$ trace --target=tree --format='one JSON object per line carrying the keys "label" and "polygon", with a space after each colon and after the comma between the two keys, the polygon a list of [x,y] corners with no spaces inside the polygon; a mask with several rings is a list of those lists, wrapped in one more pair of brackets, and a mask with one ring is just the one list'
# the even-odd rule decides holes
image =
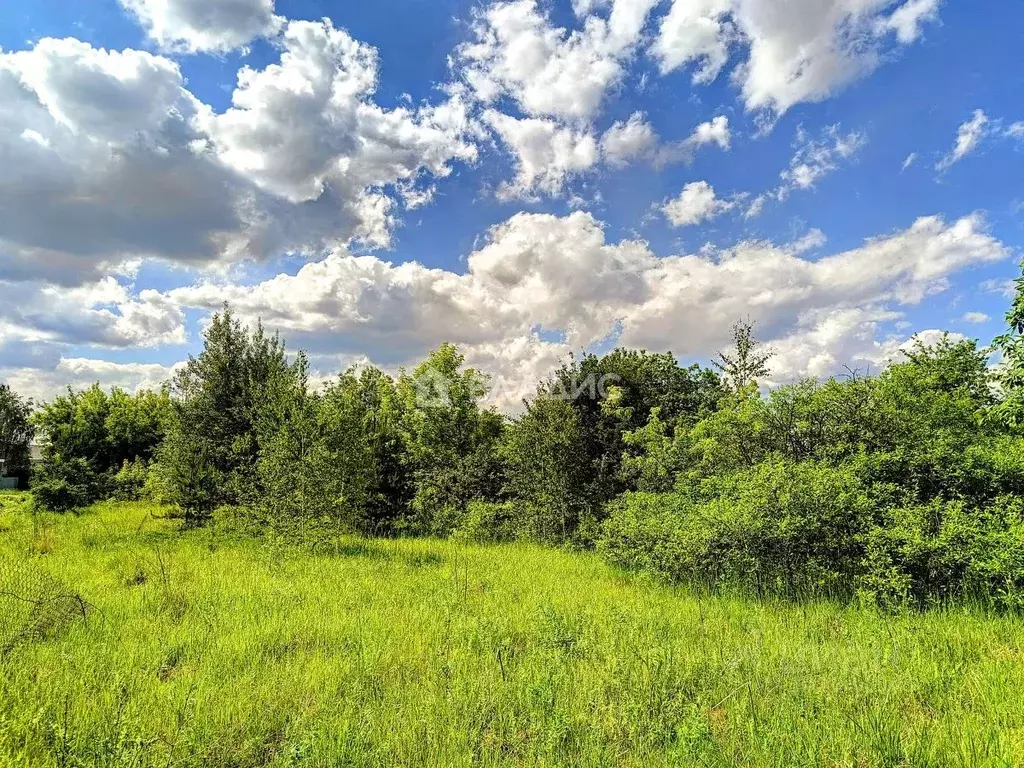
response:
{"label": "tree", "polygon": [[35,431],[31,418],[32,404],[30,400],[23,399],[6,384],[0,384],[0,476],[16,476],[20,478],[27,476],[30,464],[30,447]]}
{"label": "tree", "polygon": [[358,488],[360,508],[353,518],[353,526],[363,532],[377,534],[392,532],[397,522],[407,515],[414,491],[403,427],[407,420],[405,405],[392,378],[375,367],[369,367],[358,373],[351,369],[327,387],[321,401],[321,420],[330,450],[352,469],[349,498],[355,498],[354,492]]}
{"label": "tree", "polygon": [[293,365],[273,372],[266,385],[263,398],[257,409],[258,474],[264,493],[258,504],[274,518],[294,518],[302,521],[327,512],[321,501],[328,495],[326,484],[331,475],[320,471],[319,457],[323,450],[323,439],[318,418],[318,400],[308,389],[308,365],[305,355],[300,352]]}
{"label": "tree", "polygon": [[463,368],[464,357],[453,344],[444,343],[410,374],[402,371],[397,384],[398,395],[402,402],[403,434],[414,492],[407,527],[416,532],[446,533],[455,528],[471,499],[495,499],[501,487],[500,464],[495,451],[505,423],[501,415],[480,405],[488,389],[485,377],[472,368]]}
{"label": "tree", "polygon": [[163,438],[170,410],[169,392],[141,391],[134,396],[115,386],[108,395],[97,383],[79,392],[68,388],[67,393],[43,405],[34,416],[35,423],[45,437],[44,460],[51,460],[58,456],[66,458],[77,457],[90,462],[94,471],[100,474],[118,471],[126,461],[151,461]]}
{"label": "tree", "polygon": [[508,427],[501,446],[501,455],[507,465],[507,492],[526,503],[526,519],[520,521],[520,535],[542,539],[564,541],[576,533],[580,525],[593,516],[586,494],[586,457],[580,450],[582,439],[579,415],[565,399],[544,395],[527,404],[527,411]]}
{"label": "tree", "polygon": [[685,428],[716,407],[724,392],[718,375],[697,365],[681,366],[671,353],[650,353],[644,350],[617,349],[603,356],[587,354],[579,358],[571,358],[546,382],[539,387],[538,397],[552,396],[567,401],[578,416],[579,442],[576,450],[585,465],[581,481],[589,509],[598,511],[615,496],[631,488],[637,476],[622,470],[623,457],[638,454],[640,447],[625,443],[625,435],[645,427],[656,408],[673,433],[678,428]]}
{"label": "tree", "polygon": [[[259,444],[259,471],[269,519],[292,518],[301,524],[314,519],[332,519],[360,532],[377,533],[388,530],[402,498],[392,497],[383,466],[392,458],[386,446],[401,449],[401,438],[393,408],[394,383],[377,369],[370,369],[359,376],[350,370],[328,385],[322,395],[309,392],[306,357],[300,352],[294,364],[271,380],[264,405],[260,409]],[[389,427],[392,431],[390,442],[384,434]]]}
{"label": "tree", "polygon": [[259,444],[257,430],[258,410],[265,402],[271,382],[288,370],[284,346],[277,335],[268,336],[260,324],[252,334],[236,320],[226,305],[223,311],[214,315],[204,335],[204,348],[200,355],[191,358],[173,382],[174,399],[165,447],[160,454],[161,472],[167,480],[169,499],[183,508],[190,523],[198,522],[218,505],[257,503],[261,495],[258,470]]}
{"label": "tree", "polygon": [[33,416],[34,422],[45,437],[42,462],[33,483],[37,502],[48,507],[47,499],[54,499],[53,509],[66,508],[72,501],[86,505],[120,491],[119,481],[126,483],[126,496],[135,495],[144,483],[144,476],[163,439],[170,411],[170,399],[166,389],[159,392],[142,391],[133,396],[115,386],[108,395],[98,384],[77,392],[69,388],[66,393],[43,405]]}
{"label": "tree", "polygon": [[1000,400],[991,412],[991,418],[1012,429],[1016,429],[1024,425],[1024,276],[1015,279],[1015,294],[1009,310],[1006,315],[1007,331],[993,340],[993,347],[1001,353],[1002,361],[995,378],[1000,391]]}
{"label": "tree", "polygon": [[735,392],[742,392],[755,385],[758,379],[769,375],[770,370],[766,363],[775,353],[764,348],[754,335],[754,323],[747,319],[738,321],[733,327],[734,352],[730,354],[723,352],[719,353],[717,360],[712,360],[712,365],[723,373]]}

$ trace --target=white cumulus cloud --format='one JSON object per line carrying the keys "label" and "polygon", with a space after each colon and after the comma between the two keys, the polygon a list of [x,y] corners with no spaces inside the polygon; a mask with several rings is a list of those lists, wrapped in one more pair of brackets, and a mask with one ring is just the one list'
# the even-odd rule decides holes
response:
{"label": "white cumulus cloud", "polygon": [[733,71],[748,110],[767,109],[779,115],[800,102],[819,101],[880,65],[885,49],[894,36],[896,44],[908,44],[919,38],[923,23],[937,18],[938,0],[908,0],[893,8],[893,0],[674,0],[670,9],[660,20],[658,34],[651,50],[663,73],[694,64],[693,82],[706,83],[716,79],[735,51],[746,50],[746,56]]}
{"label": "white cumulus cloud", "polygon": [[493,4],[478,12],[473,27],[474,39],[458,48],[455,59],[463,78],[481,101],[491,104],[503,96],[509,97],[529,116],[588,121],[597,113],[606,94],[620,83],[625,73],[624,64],[630,57],[656,0],[612,0],[608,16],[596,14],[598,3],[587,3],[576,8],[585,18],[583,29],[573,30],[555,27],[536,0],[514,0]]}
{"label": "white cumulus cloud", "polygon": [[[951,276],[969,267],[1009,258],[1011,251],[988,233],[980,215],[945,223],[940,217],[921,217],[905,230],[869,240],[859,247],[813,259],[800,255],[807,242],[778,246],[765,242],[740,242],[732,248],[658,257],[643,240],[608,241],[601,223],[589,214],[577,212],[564,217],[520,213],[490,230],[487,241],[468,256],[466,273],[427,268],[414,262],[399,265],[339,250],[291,275],[282,275],[255,285],[210,281],[166,292],[166,298],[177,306],[214,310],[227,299],[242,319],[252,322],[258,317],[316,356],[364,356],[390,367],[420,359],[428,349],[447,339],[464,346],[470,359],[482,361],[512,400],[537,381],[538,372],[566,353],[611,337],[624,345],[672,351],[685,357],[708,356],[728,342],[730,325],[739,317],[752,316],[766,339],[783,352],[774,376],[825,375],[857,361],[879,361],[902,341],[883,329],[902,317],[906,309],[947,288]],[[558,334],[559,341],[544,341],[539,329]]]}
{"label": "white cumulus cloud", "polygon": [[256,37],[275,34],[283,20],[274,14],[274,0],[118,0],[133,15],[162,49],[175,52],[225,52],[241,47]]}
{"label": "white cumulus cloud", "polygon": [[668,221],[675,227],[681,227],[693,225],[713,218],[735,207],[735,202],[718,198],[712,186],[707,181],[698,181],[686,184],[678,197],[668,201],[662,205],[661,209]]}

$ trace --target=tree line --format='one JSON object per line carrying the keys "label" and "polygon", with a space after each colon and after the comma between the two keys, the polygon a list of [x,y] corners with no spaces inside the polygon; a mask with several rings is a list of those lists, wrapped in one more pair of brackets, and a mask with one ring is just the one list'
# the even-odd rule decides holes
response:
{"label": "tree line", "polygon": [[719,356],[712,368],[681,364],[670,354],[625,349],[571,357],[538,386],[520,414],[510,419],[485,404],[488,379],[467,365],[455,345],[443,344],[416,367],[393,376],[373,367],[349,370],[322,387],[311,387],[305,353],[288,355],[281,337],[241,325],[226,306],[205,331],[205,345],[162,391],[133,394],[98,387],[68,392],[34,410],[5,387],[0,391],[0,456],[18,465],[21,447],[34,428],[45,436],[43,460],[31,478],[36,503],[54,511],[71,511],[103,498],[152,499],[178,510],[189,527],[227,518],[253,531],[309,531],[325,525],[363,534],[454,536],[477,541],[531,540],[599,549],[616,564],[689,583],[791,596],[822,594],[854,596],[877,602],[924,605],[976,595],[1011,608],[1024,601],[1024,283],[1019,280],[1006,331],[989,349],[947,336],[933,345],[918,344],[877,375],[852,373],[824,381],[808,380],[762,392],[758,384],[769,372],[771,352],[757,342],[750,322],[736,324],[733,349]]}

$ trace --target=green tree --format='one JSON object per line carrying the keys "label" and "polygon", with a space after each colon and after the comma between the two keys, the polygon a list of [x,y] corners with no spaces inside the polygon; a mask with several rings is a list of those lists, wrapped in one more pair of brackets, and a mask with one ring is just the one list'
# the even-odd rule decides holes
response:
{"label": "green tree", "polygon": [[328,513],[324,500],[329,494],[326,483],[330,476],[323,466],[323,436],[318,417],[319,405],[317,397],[308,390],[308,365],[305,355],[300,352],[293,365],[272,372],[263,389],[263,397],[256,411],[256,423],[258,450],[258,475],[264,493],[258,504],[273,518],[297,519],[301,522]]}
{"label": "green tree", "polygon": [[990,418],[1012,429],[1017,429],[1024,425],[1024,276],[1015,279],[1015,293],[1011,306],[1006,315],[1007,331],[994,339],[993,346],[1001,355],[1001,365],[994,377],[1000,391],[999,403],[990,411]]}
{"label": "green tree", "polygon": [[407,421],[405,404],[393,379],[375,367],[368,367],[359,372],[349,370],[326,388],[322,399],[321,422],[327,436],[329,449],[350,469],[350,496],[359,500],[359,508],[353,518],[354,527],[364,532],[378,534],[392,532],[399,521],[407,515],[414,491],[403,426]]}
{"label": "green tree", "polygon": [[268,336],[260,324],[253,333],[242,326],[225,306],[223,311],[214,315],[204,335],[204,350],[197,356],[192,357],[173,382],[173,400],[166,444],[160,455],[161,471],[167,482],[169,499],[184,509],[190,522],[197,522],[219,504],[256,504],[261,494],[258,469],[259,443],[257,431],[258,411],[266,401],[268,391],[276,377],[284,375],[288,368],[284,346],[277,335]]}
{"label": "green tree", "polygon": [[0,476],[15,476],[21,478],[27,477],[30,464],[30,445],[36,431],[31,418],[32,412],[32,402],[22,398],[7,385],[0,383]]}
{"label": "green tree", "polygon": [[604,356],[587,354],[579,358],[572,358],[539,388],[538,397],[551,396],[566,400],[577,414],[580,434],[577,450],[585,465],[582,484],[589,509],[598,510],[614,497],[631,488],[636,476],[622,469],[623,458],[638,455],[640,446],[626,444],[625,435],[644,428],[655,409],[674,435],[676,428],[686,429],[705,414],[715,409],[724,392],[717,374],[698,365],[680,366],[671,353],[652,353],[642,350],[617,349]]}
{"label": "green tree", "polygon": [[[144,483],[143,477],[163,440],[171,407],[168,391],[153,392],[144,391],[131,395],[116,387],[108,393],[97,384],[80,391],[68,389],[66,393],[43,405],[32,418],[44,438],[43,460],[33,481],[37,500],[45,506],[47,498],[55,498],[57,506],[65,507],[69,500],[84,500],[85,505],[112,494],[134,495]],[[48,483],[59,489],[69,484],[82,486],[76,490],[49,493],[42,488]],[[130,489],[120,489],[122,479]]]}
{"label": "green tree", "polygon": [[496,498],[501,485],[500,465],[496,450],[504,422],[502,415],[481,405],[488,388],[485,377],[472,368],[464,368],[464,357],[453,344],[442,345],[410,373],[402,372],[397,383],[397,391],[402,403],[403,433],[414,492],[407,527],[416,532],[447,533],[456,527],[470,500]]}
{"label": "green tree", "polygon": [[764,348],[754,335],[754,323],[748,319],[738,321],[732,328],[734,351],[730,353],[720,352],[717,360],[712,360],[712,365],[722,372],[734,391],[743,392],[756,385],[758,379],[768,376],[771,372],[767,364],[775,352]]}
{"label": "green tree", "polygon": [[586,457],[580,450],[582,436],[579,415],[567,400],[543,394],[527,405],[526,412],[509,424],[501,446],[501,455],[507,466],[507,492],[526,503],[524,519],[520,521],[520,536],[563,541],[574,535],[581,525],[594,518],[586,494]]}
{"label": "green tree", "polygon": [[63,459],[80,458],[89,462],[95,472],[102,472],[109,469],[115,463],[111,445],[108,440],[106,424],[110,411],[110,397],[96,384],[79,392],[68,388],[66,394],[57,397],[41,406],[34,416],[36,426],[44,437],[43,450],[44,462],[54,462]]}

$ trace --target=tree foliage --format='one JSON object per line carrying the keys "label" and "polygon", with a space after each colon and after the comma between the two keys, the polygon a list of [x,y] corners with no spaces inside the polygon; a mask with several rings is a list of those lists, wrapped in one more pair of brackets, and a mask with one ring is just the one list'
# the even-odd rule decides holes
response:
{"label": "tree foliage", "polygon": [[0,383],[0,476],[26,477],[30,464],[30,445],[35,433],[35,428],[31,418],[32,412],[32,402],[21,397],[6,384]]}
{"label": "tree foliage", "polygon": [[456,528],[468,503],[476,498],[490,500],[497,497],[502,481],[497,451],[504,424],[503,416],[481,404],[487,391],[487,379],[475,369],[464,367],[464,357],[453,344],[443,344],[410,373],[402,372],[397,381],[397,393],[402,409],[401,427],[412,487],[411,512],[404,524],[407,530],[426,533],[448,533]]}
{"label": "tree foliage", "polygon": [[[32,483],[36,501],[46,508],[62,511],[85,505],[109,495],[135,495],[142,480],[137,476],[145,472],[163,443],[171,408],[170,393],[145,391],[132,395],[116,387],[107,393],[98,384],[81,391],[70,390],[40,407],[33,416],[33,421],[42,438],[43,460],[34,475]],[[134,474],[126,468],[137,465]]]}
{"label": "tree foliage", "polygon": [[735,392],[743,392],[756,385],[758,380],[771,374],[767,362],[775,355],[771,350],[764,348],[754,335],[754,323],[748,319],[738,321],[733,327],[732,333],[734,348],[732,352],[720,352],[712,365],[723,373],[727,381]]}
{"label": "tree foliage", "polygon": [[268,336],[260,325],[251,333],[226,309],[214,315],[204,334],[204,350],[197,356],[193,356],[175,378],[173,384],[174,396],[167,441],[160,455],[161,471],[165,477],[168,499],[182,508],[191,523],[209,515],[216,506],[255,503],[260,499],[259,470],[258,411],[267,401],[271,388],[288,373],[284,346],[277,335]]}

